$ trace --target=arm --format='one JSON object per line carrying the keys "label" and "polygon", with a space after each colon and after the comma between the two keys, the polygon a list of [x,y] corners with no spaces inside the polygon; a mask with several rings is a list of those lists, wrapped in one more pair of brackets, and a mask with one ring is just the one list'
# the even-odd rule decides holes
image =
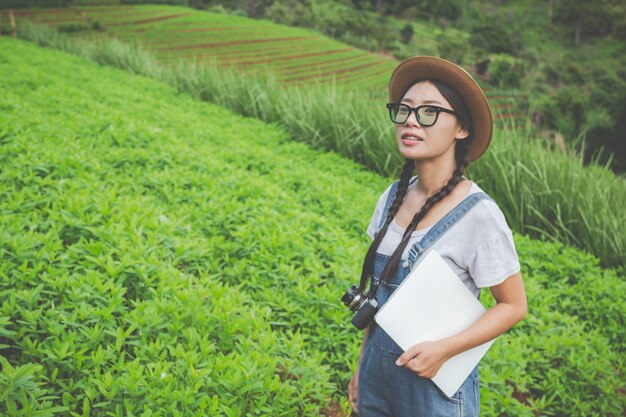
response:
{"label": "arm", "polygon": [[490,309],[473,325],[461,332],[448,338],[433,342],[425,342],[417,344],[401,355],[396,364],[400,366],[404,366],[420,376],[428,378],[434,377],[444,362],[453,356],[491,340],[505,332],[518,322],[523,319],[527,312],[527,306],[526,295],[521,274],[518,272],[501,283],[490,288],[497,304]]}

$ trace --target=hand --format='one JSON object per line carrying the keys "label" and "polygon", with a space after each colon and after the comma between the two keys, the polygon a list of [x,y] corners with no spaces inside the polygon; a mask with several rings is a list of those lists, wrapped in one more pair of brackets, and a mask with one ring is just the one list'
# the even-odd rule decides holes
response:
{"label": "hand", "polygon": [[433,378],[437,373],[443,364],[450,356],[446,345],[443,341],[429,342],[420,343],[410,348],[401,355],[396,362],[396,365],[405,367],[421,377],[428,378]]}
{"label": "hand", "polygon": [[358,394],[358,372],[359,374],[358,367],[349,383],[348,388],[348,398],[354,412],[358,412],[358,406],[357,402]]}

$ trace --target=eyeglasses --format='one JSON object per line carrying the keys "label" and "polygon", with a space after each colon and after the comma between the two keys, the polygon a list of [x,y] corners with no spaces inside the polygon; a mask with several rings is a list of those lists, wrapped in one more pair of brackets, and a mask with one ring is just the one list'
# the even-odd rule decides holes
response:
{"label": "eyeglasses", "polygon": [[428,105],[424,105],[413,108],[401,103],[387,103],[386,106],[388,108],[391,121],[396,124],[404,124],[410,116],[411,112],[415,113],[417,121],[422,127],[428,127],[434,125],[436,122],[440,113],[443,112],[457,115],[456,112],[438,106]]}

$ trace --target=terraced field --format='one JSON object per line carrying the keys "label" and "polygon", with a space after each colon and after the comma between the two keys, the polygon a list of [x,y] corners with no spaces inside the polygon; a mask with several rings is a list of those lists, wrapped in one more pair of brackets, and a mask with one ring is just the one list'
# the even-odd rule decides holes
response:
{"label": "terraced field", "polygon": [[[63,9],[29,10],[15,11],[16,20],[27,19],[37,23],[47,24],[68,32],[70,36],[82,38],[115,37],[126,42],[138,43],[148,49],[165,65],[171,65],[184,59],[200,62],[215,61],[222,67],[232,67],[249,75],[271,71],[279,80],[296,85],[336,82],[352,89],[368,89],[376,100],[384,100],[386,96],[386,86],[391,72],[399,61],[389,57],[364,51],[334,40],[312,30],[284,26],[267,21],[201,11],[181,7],[150,5],[113,5],[109,6],[88,6]],[[523,123],[523,117],[515,111],[516,95],[511,92],[484,87],[493,107],[502,119]],[[6,22],[7,18],[5,10],[1,17]]]}
{"label": "terraced field", "polygon": [[102,27],[104,32],[86,31],[75,32],[74,37],[114,36],[124,41],[139,43],[154,53],[156,57],[166,63],[172,63],[184,58],[198,61],[215,60],[222,66],[234,66],[248,73],[256,73],[269,70],[275,73],[282,80],[294,83],[305,83],[316,79],[322,82],[328,82],[334,79],[348,84],[369,87],[384,86],[391,70],[397,63],[392,59],[357,49],[306,29],[288,27],[268,22],[221,14],[203,12],[181,7],[157,6],[125,6],[85,7],[68,9],[16,12],[16,18],[27,18],[35,22],[48,24],[61,28],[68,25],[90,25],[97,21]]}

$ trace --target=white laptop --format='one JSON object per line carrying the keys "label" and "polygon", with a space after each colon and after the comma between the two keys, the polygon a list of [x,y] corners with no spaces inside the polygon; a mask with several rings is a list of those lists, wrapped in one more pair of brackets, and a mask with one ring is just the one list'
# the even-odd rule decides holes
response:
{"label": "white laptop", "polygon": [[[423,256],[421,261],[405,279],[375,316],[375,320],[404,351],[416,344],[425,341],[434,341],[454,335],[467,328],[481,317],[486,310],[435,250],[430,250]],[[493,343],[492,340],[486,343],[459,354],[446,361],[432,380],[449,398],[453,396]]]}

